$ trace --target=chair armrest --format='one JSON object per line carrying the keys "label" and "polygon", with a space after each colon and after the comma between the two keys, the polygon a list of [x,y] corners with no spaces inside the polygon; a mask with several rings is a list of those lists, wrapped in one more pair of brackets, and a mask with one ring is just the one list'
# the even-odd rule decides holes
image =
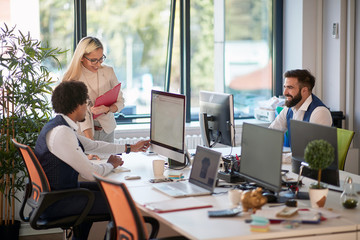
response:
{"label": "chair armrest", "polygon": [[152,217],[148,216],[144,216],[143,218],[146,224],[147,223],[151,225],[151,230],[150,234],[149,239],[155,239],[157,237],[159,230],[159,224],[158,220]]}
{"label": "chair armrest", "polygon": [[47,192],[42,192],[39,199],[38,204],[34,211],[30,217],[30,222],[35,224],[40,217],[44,212],[45,212],[47,208],[55,203],[60,201],[64,199],[64,198],[78,196],[86,196],[88,200],[87,203],[84,208],[83,208],[81,213],[75,222],[73,226],[79,225],[86,217],[91,209],[93,205],[95,199],[94,195],[90,190],[82,188],[78,188],[74,189],[70,189],[57,191]]}
{"label": "chair armrest", "polygon": [[28,181],[25,186],[25,190],[23,199],[20,210],[19,211],[19,215],[22,221],[27,222],[29,222],[30,218],[31,217],[25,217],[24,215],[24,211],[27,201],[27,200],[31,195],[31,185]]}

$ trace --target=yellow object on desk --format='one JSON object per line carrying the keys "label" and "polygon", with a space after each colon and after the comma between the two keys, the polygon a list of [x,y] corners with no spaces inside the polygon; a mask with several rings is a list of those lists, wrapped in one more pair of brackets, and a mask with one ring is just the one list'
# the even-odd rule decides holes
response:
{"label": "yellow object on desk", "polygon": [[280,210],[280,211],[276,213],[276,217],[284,217],[286,218],[291,217],[297,214],[298,214],[298,208],[294,207],[285,207]]}
{"label": "yellow object on desk", "polygon": [[268,219],[264,217],[258,216],[253,214],[252,216],[251,214],[252,221],[250,225],[250,230],[253,232],[268,232],[269,230],[270,223]]}
{"label": "yellow object on desk", "polygon": [[170,173],[169,175],[168,173],[168,178],[176,180],[177,179],[183,179],[184,178],[183,173]]}

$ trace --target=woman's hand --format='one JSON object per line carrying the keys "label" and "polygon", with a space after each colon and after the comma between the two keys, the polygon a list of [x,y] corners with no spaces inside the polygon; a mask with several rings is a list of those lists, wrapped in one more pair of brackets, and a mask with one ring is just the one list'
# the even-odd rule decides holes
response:
{"label": "woman's hand", "polygon": [[95,115],[104,114],[108,113],[110,111],[110,107],[104,106],[106,105],[100,105],[102,106],[92,107],[90,108],[91,112]]}
{"label": "woman's hand", "polygon": [[150,146],[150,140],[142,140],[144,141],[140,141],[135,144],[131,145],[131,152],[145,152]]}

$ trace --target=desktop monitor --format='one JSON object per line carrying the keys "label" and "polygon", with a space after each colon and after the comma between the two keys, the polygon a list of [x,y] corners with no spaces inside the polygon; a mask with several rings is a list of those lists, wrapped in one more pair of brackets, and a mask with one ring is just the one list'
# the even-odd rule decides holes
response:
{"label": "desktop monitor", "polygon": [[184,138],[185,140],[185,95],[178,94],[154,90],[151,91],[151,109],[150,132],[152,151],[168,158],[169,160],[169,166],[182,166],[186,165]]}
{"label": "desktop monitor", "polygon": [[241,154],[239,175],[248,182],[253,182],[258,186],[260,186],[268,190],[278,193],[282,189],[281,175],[283,140],[283,132],[281,131],[243,122],[241,146]]}
{"label": "desktop monitor", "polygon": [[[304,152],[307,145],[310,141],[315,140],[322,139],[328,141],[334,148],[335,159],[331,165],[327,168],[322,170],[321,182],[326,183],[332,185],[339,186],[339,175],[338,162],[337,139],[337,130],[335,127],[331,127],[307,122],[295,120],[290,120],[291,143],[292,157],[292,171],[298,174],[300,171],[301,162],[304,162]],[[317,180],[318,172],[317,170],[313,170],[305,166],[302,171],[302,176],[303,176]]]}
{"label": "desktop monitor", "polygon": [[199,104],[200,106],[199,117],[200,127],[203,144],[208,147],[211,147],[218,143],[230,146],[235,146],[235,134],[234,115],[233,94],[220,93],[204,91],[200,91],[199,99],[200,98]]}

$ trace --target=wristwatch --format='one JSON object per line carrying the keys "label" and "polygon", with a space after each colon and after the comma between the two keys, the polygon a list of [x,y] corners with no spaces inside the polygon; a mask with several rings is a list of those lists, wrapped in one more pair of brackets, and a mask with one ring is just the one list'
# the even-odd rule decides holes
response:
{"label": "wristwatch", "polygon": [[129,144],[125,144],[126,154],[130,153],[131,149],[131,145]]}

